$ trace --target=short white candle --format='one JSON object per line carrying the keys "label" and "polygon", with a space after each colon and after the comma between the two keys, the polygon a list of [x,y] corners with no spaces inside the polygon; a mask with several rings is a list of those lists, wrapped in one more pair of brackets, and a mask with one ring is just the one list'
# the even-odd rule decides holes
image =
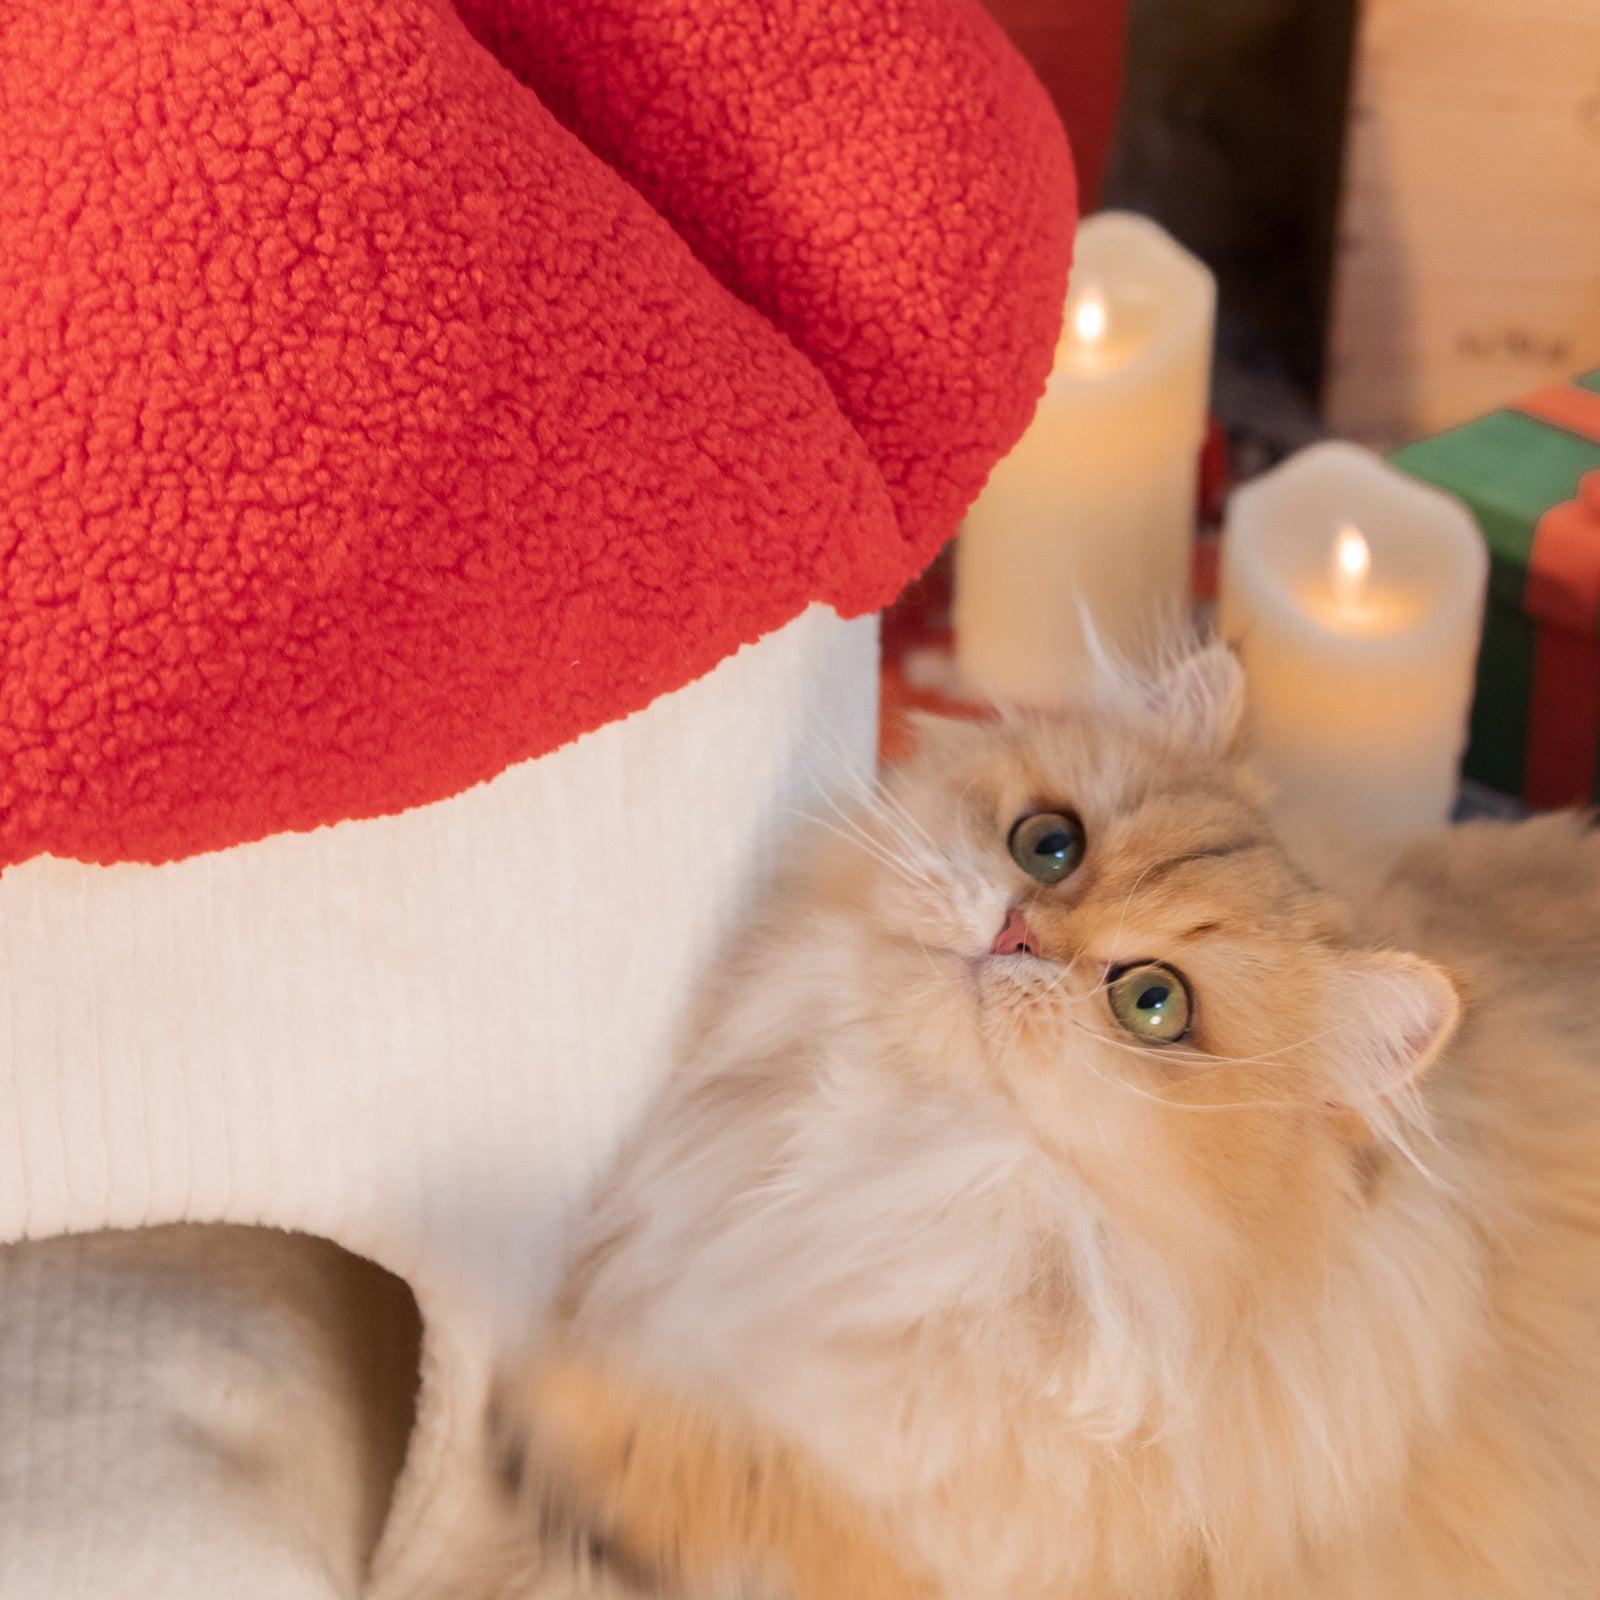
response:
{"label": "short white candle", "polygon": [[1238,645],[1244,660],[1255,752],[1288,808],[1325,817],[1341,834],[1400,835],[1444,822],[1452,811],[1465,742],[1487,579],[1487,552],[1480,530],[1465,506],[1351,444],[1316,444],[1233,494],[1228,507],[1219,578],[1219,620],[1223,635]]}
{"label": "short white candle", "polygon": [[1088,218],[1079,230],[1063,333],[1048,386],[1026,435],[996,468],[967,518],[956,551],[954,618],[958,664],[968,685],[1019,704],[1051,704],[1070,694],[1082,679],[1086,656],[1081,613],[1112,648],[1136,655],[1163,623],[1182,613],[1187,601],[1195,520],[1197,463],[1204,430],[1213,338],[1215,283],[1206,268],[1145,217],[1112,212]]}

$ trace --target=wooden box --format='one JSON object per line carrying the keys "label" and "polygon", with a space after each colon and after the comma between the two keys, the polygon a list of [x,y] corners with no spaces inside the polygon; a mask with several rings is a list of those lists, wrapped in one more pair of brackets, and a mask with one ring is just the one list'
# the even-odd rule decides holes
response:
{"label": "wooden box", "polygon": [[1326,404],[1333,431],[1383,446],[1456,425],[1545,382],[1600,364],[1600,0],[1363,0],[1354,75],[1327,365]]}

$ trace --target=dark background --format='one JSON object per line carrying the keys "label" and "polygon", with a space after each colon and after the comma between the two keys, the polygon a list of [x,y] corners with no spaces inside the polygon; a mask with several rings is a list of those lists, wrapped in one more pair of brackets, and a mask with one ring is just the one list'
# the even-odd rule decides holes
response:
{"label": "dark background", "polygon": [[1098,205],[1124,207],[1153,216],[1211,267],[1219,279],[1219,319],[1214,407],[1234,446],[1236,469],[1246,474],[1316,435],[1357,0],[988,0],[989,8],[1048,87],[1073,139],[1086,211]]}

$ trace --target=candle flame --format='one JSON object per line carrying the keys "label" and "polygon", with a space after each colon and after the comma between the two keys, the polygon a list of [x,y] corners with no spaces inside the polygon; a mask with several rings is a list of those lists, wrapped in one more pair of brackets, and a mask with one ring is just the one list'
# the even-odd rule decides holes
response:
{"label": "candle flame", "polygon": [[1109,314],[1106,299],[1097,286],[1090,285],[1076,298],[1071,320],[1074,333],[1080,344],[1097,347],[1104,339],[1108,330]]}
{"label": "candle flame", "polygon": [[1353,606],[1361,600],[1371,568],[1372,558],[1369,544],[1359,529],[1347,523],[1337,532],[1332,561],[1332,583],[1336,598],[1342,605]]}

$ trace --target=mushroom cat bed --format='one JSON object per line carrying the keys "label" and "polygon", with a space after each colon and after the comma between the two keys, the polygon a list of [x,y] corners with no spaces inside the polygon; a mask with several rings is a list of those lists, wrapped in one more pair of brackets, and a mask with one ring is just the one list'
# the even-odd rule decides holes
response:
{"label": "mushroom cat bed", "polygon": [[[405,1279],[425,1319],[417,1423],[373,1573],[378,1593],[416,1593],[448,1562],[494,1337],[538,1304],[564,1220],[657,1081],[693,982],[808,785],[871,760],[876,681],[873,613],[940,547],[1043,388],[1062,303],[1074,201],[1066,144],[1040,89],[974,0],[841,0],[785,7],[690,0],[218,0],[18,1],[0,31],[0,892],[0,1242],[175,1222],[265,1223],[329,1238]],[[11,1481],[49,1441],[8,1423],[0,1447]],[[0,1548],[65,1532],[0,1509]],[[172,1535],[143,1521],[122,1552]]]}

